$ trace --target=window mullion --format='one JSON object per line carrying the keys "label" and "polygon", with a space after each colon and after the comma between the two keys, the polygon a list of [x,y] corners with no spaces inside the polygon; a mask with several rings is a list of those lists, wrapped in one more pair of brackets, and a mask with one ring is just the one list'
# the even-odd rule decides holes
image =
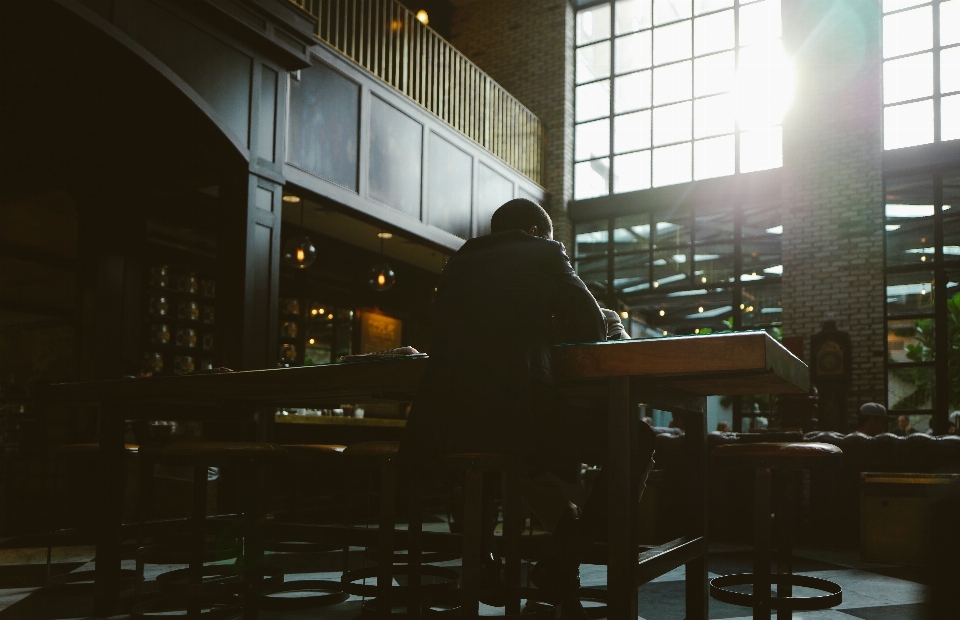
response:
{"label": "window mullion", "polygon": [[932,6],[933,26],[933,84],[934,142],[941,142],[941,118],[940,61],[940,1],[935,1]]}

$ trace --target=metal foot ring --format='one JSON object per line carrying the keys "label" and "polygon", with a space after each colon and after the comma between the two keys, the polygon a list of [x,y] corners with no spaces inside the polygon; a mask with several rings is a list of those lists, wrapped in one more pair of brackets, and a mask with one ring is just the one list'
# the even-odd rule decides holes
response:
{"label": "metal foot ring", "polygon": [[[827,580],[804,575],[788,574],[770,574],[771,585],[787,585],[805,587],[825,592],[828,594],[811,597],[783,597],[771,596],[769,600],[770,609],[778,611],[813,611],[831,608],[842,603],[842,589],[840,585]],[[744,607],[754,607],[757,599],[753,593],[736,592],[724,588],[729,586],[754,585],[754,573],[743,573],[721,576],[710,580],[710,596],[722,602]]]}

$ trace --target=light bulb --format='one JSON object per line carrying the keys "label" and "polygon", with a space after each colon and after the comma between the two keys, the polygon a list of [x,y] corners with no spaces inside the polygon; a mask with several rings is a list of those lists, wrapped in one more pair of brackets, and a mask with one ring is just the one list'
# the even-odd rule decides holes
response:
{"label": "light bulb", "polygon": [[659,312],[659,314],[661,317],[665,316],[665,310],[661,309]]}
{"label": "light bulb", "polygon": [[416,19],[425,25],[429,25],[429,18],[428,14],[426,10],[421,9],[416,12]]}
{"label": "light bulb", "polygon": [[284,261],[295,268],[304,269],[312,265],[316,258],[316,249],[309,237],[302,235],[289,239],[284,246],[283,257]]}
{"label": "light bulb", "polygon": [[388,263],[384,262],[373,267],[370,272],[368,282],[370,287],[377,291],[383,292],[392,288],[396,282],[396,275]]}

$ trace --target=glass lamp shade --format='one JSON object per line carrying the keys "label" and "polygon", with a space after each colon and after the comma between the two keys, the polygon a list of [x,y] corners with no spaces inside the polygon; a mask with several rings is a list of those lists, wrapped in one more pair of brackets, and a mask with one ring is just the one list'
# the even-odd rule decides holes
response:
{"label": "glass lamp shade", "polygon": [[383,292],[392,288],[396,282],[396,275],[388,263],[382,263],[372,268],[369,276],[368,283],[374,290]]}
{"label": "glass lamp shade", "polygon": [[283,260],[294,268],[304,269],[312,265],[316,258],[316,249],[309,237],[305,236],[297,236],[287,241],[284,246],[283,251]]}

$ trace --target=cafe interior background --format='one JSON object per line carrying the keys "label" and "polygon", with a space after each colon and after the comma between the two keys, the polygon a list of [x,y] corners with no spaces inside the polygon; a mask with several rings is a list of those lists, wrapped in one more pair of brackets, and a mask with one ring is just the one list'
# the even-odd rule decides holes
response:
{"label": "cafe interior background", "polygon": [[[764,329],[819,372],[819,430],[853,432],[859,405],[878,401],[922,431],[946,432],[949,414],[960,402],[960,0],[569,0],[378,0],[382,24],[330,19],[338,2],[257,0],[223,11],[165,0],[60,0],[3,7],[0,215],[0,536],[40,531],[54,479],[47,459],[58,444],[95,440],[95,411],[36,406],[35,396],[51,382],[326,364],[346,355],[409,345],[429,354],[433,296],[444,262],[468,239],[488,233],[492,210],[513,197],[531,198],[548,209],[578,273],[602,304],[619,312],[634,339]],[[779,425],[785,413],[776,398],[710,398],[708,430],[724,420],[736,431]],[[337,416],[403,421],[406,408],[346,402],[340,410],[278,410],[278,437]],[[213,425],[138,429],[142,433],[242,437],[250,429]],[[670,414],[649,410],[655,426],[668,426]]]}

